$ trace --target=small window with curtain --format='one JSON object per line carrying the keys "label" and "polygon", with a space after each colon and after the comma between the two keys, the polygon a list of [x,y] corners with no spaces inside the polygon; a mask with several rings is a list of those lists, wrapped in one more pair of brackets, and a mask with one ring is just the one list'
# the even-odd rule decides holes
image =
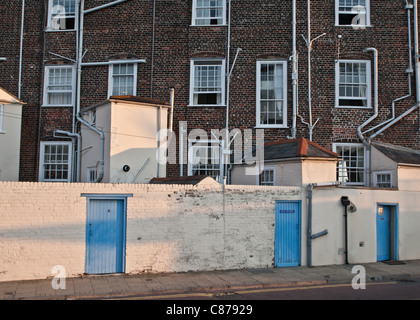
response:
{"label": "small window with curtain", "polygon": [[72,156],[71,152],[72,150],[70,142],[41,142],[39,181],[52,182],[71,182],[71,162]]}
{"label": "small window with curtain", "polygon": [[333,145],[333,151],[339,155],[339,160],[337,164],[337,181],[338,181],[345,185],[365,185],[365,161],[366,157],[365,152],[365,148],[363,144],[353,143],[337,143]]}
{"label": "small window with curtain", "polygon": [[109,80],[108,97],[113,96],[120,96],[131,95],[135,96],[137,89],[137,63],[128,63],[112,64],[110,65],[109,74]]}
{"label": "small window with curtain", "polygon": [[261,174],[260,181],[260,185],[267,186],[274,186],[275,184],[275,169],[273,168],[264,168],[264,169]]}
{"label": "small window with curtain", "polygon": [[44,92],[44,99],[43,106],[73,106],[74,102],[74,75],[75,77],[74,70],[75,70],[73,66],[47,66],[45,71]]}
{"label": "small window with curtain", "polygon": [[257,127],[286,127],[287,123],[286,119],[287,111],[287,63],[284,61],[257,61]]}
{"label": "small window with curtain", "polygon": [[380,188],[391,188],[393,187],[392,182],[392,172],[390,171],[383,171],[379,172],[375,172],[374,175],[374,186]]}

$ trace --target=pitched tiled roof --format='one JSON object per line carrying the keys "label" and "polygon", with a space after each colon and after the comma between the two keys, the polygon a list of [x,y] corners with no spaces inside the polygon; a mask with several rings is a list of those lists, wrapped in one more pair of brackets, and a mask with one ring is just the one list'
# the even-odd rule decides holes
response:
{"label": "pitched tiled roof", "polygon": [[380,142],[372,142],[373,146],[382,153],[389,158],[394,161],[401,164],[413,164],[420,165],[420,151],[404,147],[394,145]]}
{"label": "pitched tiled roof", "polygon": [[151,99],[143,97],[136,96],[130,95],[125,95],[123,96],[112,96],[108,99],[110,100],[114,99],[115,100],[120,100],[134,102],[146,103],[160,105],[170,105],[170,103],[168,102]]}
{"label": "pitched tiled roof", "polygon": [[206,175],[198,175],[194,176],[180,176],[161,178],[154,178],[150,180],[150,184],[188,184],[195,185],[199,183],[203,180],[209,176]]}
{"label": "pitched tiled roof", "polygon": [[296,139],[284,139],[273,142],[266,143],[264,147],[264,160],[272,160],[290,158],[303,157],[310,158],[308,157],[327,158],[337,158],[339,155],[323,147],[316,143],[310,141],[304,138],[300,138]]}

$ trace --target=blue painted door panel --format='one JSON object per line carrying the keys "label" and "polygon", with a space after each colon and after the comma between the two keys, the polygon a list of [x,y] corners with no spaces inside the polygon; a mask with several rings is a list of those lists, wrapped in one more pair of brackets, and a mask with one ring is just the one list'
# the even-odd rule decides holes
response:
{"label": "blue painted door panel", "polygon": [[275,267],[288,267],[300,265],[301,242],[300,238],[301,234],[300,218],[301,214],[300,209],[300,202],[288,202],[278,201],[276,204],[275,231]]}
{"label": "blue painted door panel", "polygon": [[124,243],[125,237],[124,233],[125,225],[124,200],[95,200],[91,199],[89,202],[87,224],[87,240],[86,273],[91,274],[96,274],[119,273],[124,272]]}
{"label": "blue painted door panel", "polygon": [[377,261],[383,261],[390,259],[390,206],[383,206],[379,205],[377,211]]}

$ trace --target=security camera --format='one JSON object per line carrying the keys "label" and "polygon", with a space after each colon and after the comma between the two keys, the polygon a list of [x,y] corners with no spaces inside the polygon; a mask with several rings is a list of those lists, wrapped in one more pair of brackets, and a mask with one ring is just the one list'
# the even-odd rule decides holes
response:
{"label": "security camera", "polygon": [[130,166],[128,165],[124,165],[123,167],[123,171],[126,172],[128,172],[130,170]]}
{"label": "security camera", "polygon": [[348,207],[349,212],[353,213],[357,211],[357,208],[354,203],[350,202],[349,206]]}

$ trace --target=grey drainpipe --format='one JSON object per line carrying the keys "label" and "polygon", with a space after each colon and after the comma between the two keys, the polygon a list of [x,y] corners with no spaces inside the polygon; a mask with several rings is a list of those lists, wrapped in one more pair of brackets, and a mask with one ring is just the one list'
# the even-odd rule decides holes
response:
{"label": "grey drainpipe", "polygon": [[80,134],[76,133],[73,133],[61,130],[55,129],[53,135],[55,137],[57,137],[57,134],[61,134],[66,135],[72,139],[73,149],[73,153],[74,151],[74,140],[77,139],[77,162],[76,169],[77,167],[76,174],[76,182],[80,182],[80,173],[81,153],[81,138]]}
{"label": "grey drainpipe", "polygon": [[341,202],[345,209],[344,213],[345,231],[345,264],[348,264],[348,207],[350,204],[351,203],[348,197],[346,196],[342,196],[341,198]]}
{"label": "grey drainpipe", "polygon": [[366,48],[364,51],[365,53],[370,52],[374,52],[374,88],[374,114],[367,120],[361,125],[357,128],[357,132],[359,137],[363,143],[367,148],[367,177],[367,186],[371,186],[372,182],[371,171],[371,145],[370,140],[365,139],[362,132],[362,129],[378,117],[379,106],[378,99],[378,70],[378,50],[374,48]]}
{"label": "grey drainpipe", "polygon": [[77,119],[78,121],[86,126],[91,130],[97,133],[100,137],[100,152],[99,169],[98,173],[97,178],[94,182],[94,183],[98,183],[102,181],[104,174],[104,146],[105,138],[104,133],[95,127],[90,124],[80,117],[80,114],[77,114]]}
{"label": "grey drainpipe", "polygon": [[[313,189],[316,185],[317,187],[319,185],[315,183],[313,184],[309,184],[308,189],[308,217],[307,238],[307,265],[308,267],[312,267],[312,240],[328,234],[328,230],[326,228],[325,230],[315,234],[312,234],[312,207]],[[327,183],[329,184],[324,184],[327,185],[337,185],[337,183]]]}

